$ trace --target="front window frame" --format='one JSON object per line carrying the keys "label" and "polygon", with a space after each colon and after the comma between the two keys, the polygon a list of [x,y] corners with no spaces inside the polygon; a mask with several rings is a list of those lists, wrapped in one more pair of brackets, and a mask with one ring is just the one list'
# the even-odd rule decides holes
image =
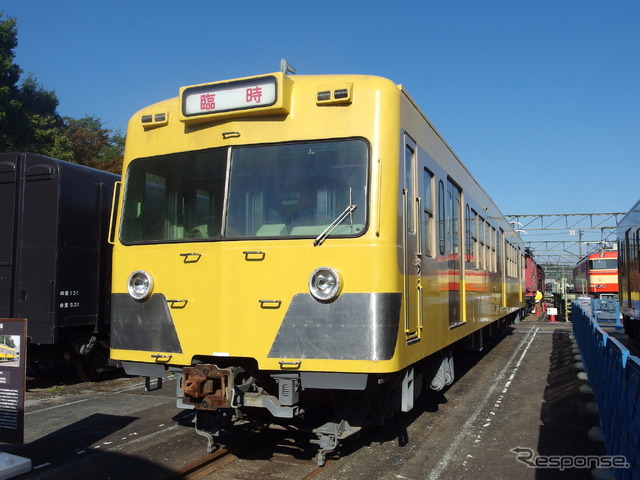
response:
{"label": "front window frame", "polygon": [[[354,238],[365,234],[369,227],[371,178],[371,145],[366,139],[359,137],[347,138],[222,147],[139,158],[132,161],[127,167],[119,229],[119,240],[124,245],[160,244],[248,240],[299,239],[315,238],[352,202],[358,207],[336,228],[331,231],[330,238]],[[326,207],[324,224],[306,228],[279,230],[278,224],[271,225],[260,233],[248,230],[233,234],[231,227],[234,222],[234,201],[237,205],[233,190],[241,191],[238,182],[234,177],[234,166],[243,153],[273,148],[280,149],[283,155],[291,150],[308,147],[327,154],[329,166],[326,170],[342,171],[340,175],[326,177],[330,180],[343,181],[346,177],[355,186],[348,188],[349,194],[343,189],[324,192],[325,198],[334,197],[330,208]],[[135,177],[143,175],[153,175],[155,165],[142,164],[148,162],[165,163],[168,182],[190,181],[187,177],[179,175],[182,180],[170,179],[170,171],[188,162],[196,165],[200,154],[203,163],[209,161],[216,170],[213,174],[219,182],[220,174],[224,173],[223,194],[219,183],[216,192],[217,201],[222,200],[222,204],[216,205],[220,212],[219,235],[200,227],[204,234],[198,237],[196,232],[186,236],[186,225],[175,228],[176,234],[168,234],[166,225],[163,233],[149,236],[143,233],[134,233],[131,223],[136,220],[136,214],[140,217],[145,194],[142,190],[148,189],[146,181]],[[296,168],[299,164],[295,158],[279,158],[277,149],[271,161],[284,169],[290,164]],[[169,204],[169,187],[165,185],[166,191],[157,186],[163,201]],[[318,170],[318,165],[308,165],[299,167],[299,174],[304,176],[306,168]],[[165,208],[159,216],[165,215],[164,223],[173,214]],[[269,163],[263,163],[256,172],[266,171]],[[288,185],[285,179],[277,186],[286,189]],[[273,193],[268,186],[263,185],[263,192]],[[310,195],[321,196],[320,191],[311,191]],[[136,181],[143,185],[138,187],[141,191],[134,190]],[[199,198],[205,198],[206,191],[202,189]],[[357,156],[355,163],[349,162],[353,155]],[[132,208],[137,202],[137,212]],[[181,203],[184,209],[184,196]],[[335,158],[330,157],[333,150]],[[198,179],[190,179],[195,183]]]}

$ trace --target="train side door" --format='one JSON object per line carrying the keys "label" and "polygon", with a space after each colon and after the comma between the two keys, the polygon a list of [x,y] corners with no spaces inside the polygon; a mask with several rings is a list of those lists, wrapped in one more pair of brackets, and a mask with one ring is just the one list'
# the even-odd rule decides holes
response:
{"label": "train side door", "polygon": [[418,196],[417,177],[417,151],[415,143],[405,134],[402,190],[403,196],[402,208],[403,216],[403,246],[404,254],[403,259],[405,311],[405,327],[406,341],[411,343],[419,340],[422,309],[420,308],[421,290],[420,280],[421,268],[421,252],[418,223],[418,216],[420,208],[420,200]]}
{"label": "train side door", "polygon": [[451,179],[447,179],[446,204],[446,218],[445,225],[446,229],[445,252],[447,263],[448,275],[449,309],[449,323],[450,327],[461,323],[461,256],[460,252],[461,212],[461,192],[458,186],[453,183]]}
{"label": "train side door", "polygon": [[54,306],[57,252],[58,204],[58,175],[56,169],[47,162],[25,154],[22,175],[22,182],[21,210],[17,225],[19,243],[16,254],[15,317],[28,319],[28,332],[32,342],[49,344],[56,342],[54,324],[55,304]]}
{"label": "train side door", "polygon": [[13,273],[15,258],[15,247],[14,243],[15,233],[15,222],[17,178],[17,158],[15,154],[4,154],[0,160],[0,205],[2,205],[2,214],[0,214],[0,318],[9,318],[13,316]]}

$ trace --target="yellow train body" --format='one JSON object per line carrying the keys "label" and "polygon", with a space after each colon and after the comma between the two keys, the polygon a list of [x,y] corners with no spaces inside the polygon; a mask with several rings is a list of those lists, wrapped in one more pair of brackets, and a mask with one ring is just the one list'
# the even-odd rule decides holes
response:
{"label": "yellow train body", "polygon": [[[497,320],[515,318],[524,306],[522,243],[509,224],[402,87],[384,78],[357,75],[291,76],[279,73],[183,88],[178,97],[146,107],[132,117],[128,129],[123,172],[124,192],[116,200],[114,223],[112,344],[111,357],[126,364],[181,368],[200,363],[229,366],[251,364],[261,372],[296,376],[304,372],[385,375],[403,372]],[[187,211],[189,202],[206,209],[219,200],[202,189],[191,199],[172,200],[173,208],[157,206],[168,200],[169,182],[192,180],[220,163],[219,194],[224,203],[215,207],[215,219],[190,230],[174,221],[155,222],[164,234],[146,234],[141,219],[150,212],[149,202],[157,209]],[[306,193],[291,193],[297,173],[295,162],[278,166],[274,148],[285,155],[295,152],[297,161],[313,163],[315,177],[309,185],[316,220],[321,207],[328,216],[319,225],[296,227],[287,215],[301,206]],[[146,272],[140,282],[152,282],[146,299],[131,299],[129,291],[133,272]],[[310,282],[318,281],[321,289],[335,280],[339,290],[327,301],[312,296]],[[336,180],[331,175],[344,175],[352,184],[339,190],[318,186]],[[172,173],[159,181],[154,169],[144,170],[144,164],[164,165]],[[254,103],[256,88],[272,93],[268,104]],[[326,277],[309,279],[318,267],[331,268]],[[247,107],[230,95],[236,91],[246,92]],[[131,184],[146,178],[143,194]],[[212,152],[208,163],[200,159],[200,152]],[[239,174],[239,165],[256,165]],[[231,106],[213,108],[228,98]],[[342,214],[342,219],[334,228],[329,225]],[[181,167],[169,166],[192,158]],[[269,186],[259,183],[271,177]],[[267,204],[278,194],[277,203]]]}
{"label": "yellow train body", "polygon": [[0,345],[0,359],[3,360],[7,360],[9,361],[14,360],[19,357],[19,353],[17,349],[4,345]]}

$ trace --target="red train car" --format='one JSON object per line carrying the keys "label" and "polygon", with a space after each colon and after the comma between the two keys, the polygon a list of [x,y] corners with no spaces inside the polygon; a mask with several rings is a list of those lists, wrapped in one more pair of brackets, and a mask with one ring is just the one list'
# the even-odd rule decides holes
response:
{"label": "red train car", "polygon": [[602,251],[604,252],[594,253],[587,256],[577,263],[573,270],[574,282],[574,291],[580,294],[592,296],[594,298],[607,298],[616,297],[619,291],[618,280],[618,251]]}
{"label": "red train car", "polygon": [[534,260],[532,252],[528,249],[525,250],[525,291],[527,311],[530,313],[535,310],[535,297],[537,292],[544,292],[545,274],[542,268]]}

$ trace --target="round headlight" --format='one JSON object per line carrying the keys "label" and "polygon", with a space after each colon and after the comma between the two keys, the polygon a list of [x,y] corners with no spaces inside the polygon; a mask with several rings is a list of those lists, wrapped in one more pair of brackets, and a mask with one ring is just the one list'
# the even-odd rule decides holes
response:
{"label": "round headlight", "polygon": [[309,289],[312,296],[320,301],[330,301],[334,299],[339,295],[342,285],[341,279],[339,273],[335,270],[329,267],[320,267],[312,273],[309,279]]}
{"label": "round headlight", "polygon": [[144,271],[139,270],[132,273],[128,280],[128,290],[130,295],[136,300],[143,300],[149,297],[153,289],[153,280],[150,274]]}

